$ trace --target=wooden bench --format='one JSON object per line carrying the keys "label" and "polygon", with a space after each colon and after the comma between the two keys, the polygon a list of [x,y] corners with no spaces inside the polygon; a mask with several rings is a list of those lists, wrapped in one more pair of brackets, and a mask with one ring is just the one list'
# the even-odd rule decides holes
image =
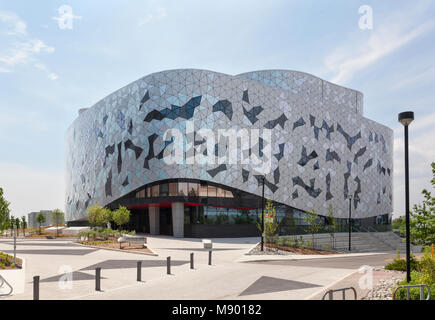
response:
{"label": "wooden bench", "polygon": [[139,244],[143,245],[144,248],[146,248],[147,238],[144,236],[139,236],[125,235],[122,237],[118,238],[118,240],[117,240],[120,244],[120,248],[122,249],[121,245],[123,244],[121,243],[128,243],[130,246],[131,244],[132,243]]}

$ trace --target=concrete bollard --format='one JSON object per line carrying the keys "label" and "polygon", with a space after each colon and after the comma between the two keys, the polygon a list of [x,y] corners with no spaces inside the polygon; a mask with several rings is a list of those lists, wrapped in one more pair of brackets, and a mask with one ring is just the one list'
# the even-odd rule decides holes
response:
{"label": "concrete bollard", "polygon": [[210,249],[209,254],[208,264],[211,265],[212,265],[212,252]]}
{"label": "concrete bollard", "polygon": [[194,269],[194,253],[190,253],[190,269]]}
{"label": "concrete bollard", "polygon": [[167,274],[171,274],[171,257],[169,257],[171,256],[167,257]]}
{"label": "concrete bollard", "polygon": [[39,300],[39,284],[40,276],[34,276],[33,279],[33,300]]}
{"label": "concrete bollard", "polygon": [[95,285],[95,291],[101,291],[101,268],[99,267],[96,268]]}
{"label": "concrete bollard", "polygon": [[141,280],[141,275],[142,263],[143,262],[139,261],[137,263],[137,281],[140,282]]}

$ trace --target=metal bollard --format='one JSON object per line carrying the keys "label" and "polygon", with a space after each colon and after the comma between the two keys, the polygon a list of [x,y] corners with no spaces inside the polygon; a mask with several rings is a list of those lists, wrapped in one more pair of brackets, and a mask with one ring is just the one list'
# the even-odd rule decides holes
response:
{"label": "metal bollard", "polygon": [[169,257],[171,256],[167,257],[167,274],[171,274],[171,257]]}
{"label": "metal bollard", "polygon": [[34,276],[33,279],[33,300],[39,300],[39,284],[40,276]]}
{"label": "metal bollard", "polygon": [[142,263],[143,262],[139,261],[137,263],[137,281],[140,282],[141,280],[141,275]]}
{"label": "metal bollard", "polygon": [[190,269],[194,269],[194,253],[190,253]]}
{"label": "metal bollard", "polygon": [[212,252],[210,249],[209,254],[208,264],[211,265],[212,265]]}
{"label": "metal bollard", "polygon": [[96,291],[101,291],[101,285],[100,287],[101,281],[101,268],[99,267],[96,268],[95,286],[95,288]]}

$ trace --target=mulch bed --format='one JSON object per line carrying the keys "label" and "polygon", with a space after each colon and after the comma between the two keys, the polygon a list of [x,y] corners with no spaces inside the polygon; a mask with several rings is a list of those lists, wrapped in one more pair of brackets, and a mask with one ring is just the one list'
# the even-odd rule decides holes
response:
{"label": "mulch bed", "polygon": [[37,234],[39,233],[36,233],[32,234],[26,234],[25,238],[34,239],[46,239],[65,238],[71,238],[74,237],[70,235],[66,235],[59,233],[57,237],[56,234],[57,233],[45,233]]}
{"label": "mulch bed", "polygon": [[296,254],[309,255],[324,255],[339,254],[339,252],[328,251],[326,250],[321,250],[305,248],[299,248],[287,246],[283,246],[277,245],[273,243],[267,243],[266,246],[268,248],[276,249],[284,251],[291,252]]}
{"label": "mulch bed", "polygon": [[76,243],[83,245],[93,247],[98,247],[98,248],[114,250],[125,252],[129,252],[149,254],[155,254],[150,249],[140,244],[130,243],[132,244],[126,243],[122,243],[121,246],[121,250],[120,248],[120,244],[115,240],[104,241],[100,241],[96,240],[98,241],[79,241]]}
{"label": "mulch bed", "polygon": [[[0,255],[0,265],[4,265],[5,266],[4,268],[0,266],[0,270],[6,270],[21,269],[22,267],[22,261],[21,259],[17,257],[16,260],[16,266],[14,267],[10,266],[13,264],[13,255],[6,255],[6,258],[3,254],[1,257]],[[7,258],[7,262],[6,260]]]}

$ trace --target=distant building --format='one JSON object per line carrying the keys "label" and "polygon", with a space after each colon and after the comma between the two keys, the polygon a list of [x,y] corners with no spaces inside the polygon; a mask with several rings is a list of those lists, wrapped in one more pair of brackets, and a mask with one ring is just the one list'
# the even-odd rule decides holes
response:
{"label": "distant building", "polygon": [[52,222],[51,224],[51,210],[43,210],[36,212],[32,212],[28,214],[28,219],[27,217],[28,223],[28,227],[31,228],[35,228],[39,227],[39,223],[36,221],[36,217],[41,211],[44,216],[45,216],[46,220],[44,223],[41,223],[41,226],[47,226],[53,224]]}

